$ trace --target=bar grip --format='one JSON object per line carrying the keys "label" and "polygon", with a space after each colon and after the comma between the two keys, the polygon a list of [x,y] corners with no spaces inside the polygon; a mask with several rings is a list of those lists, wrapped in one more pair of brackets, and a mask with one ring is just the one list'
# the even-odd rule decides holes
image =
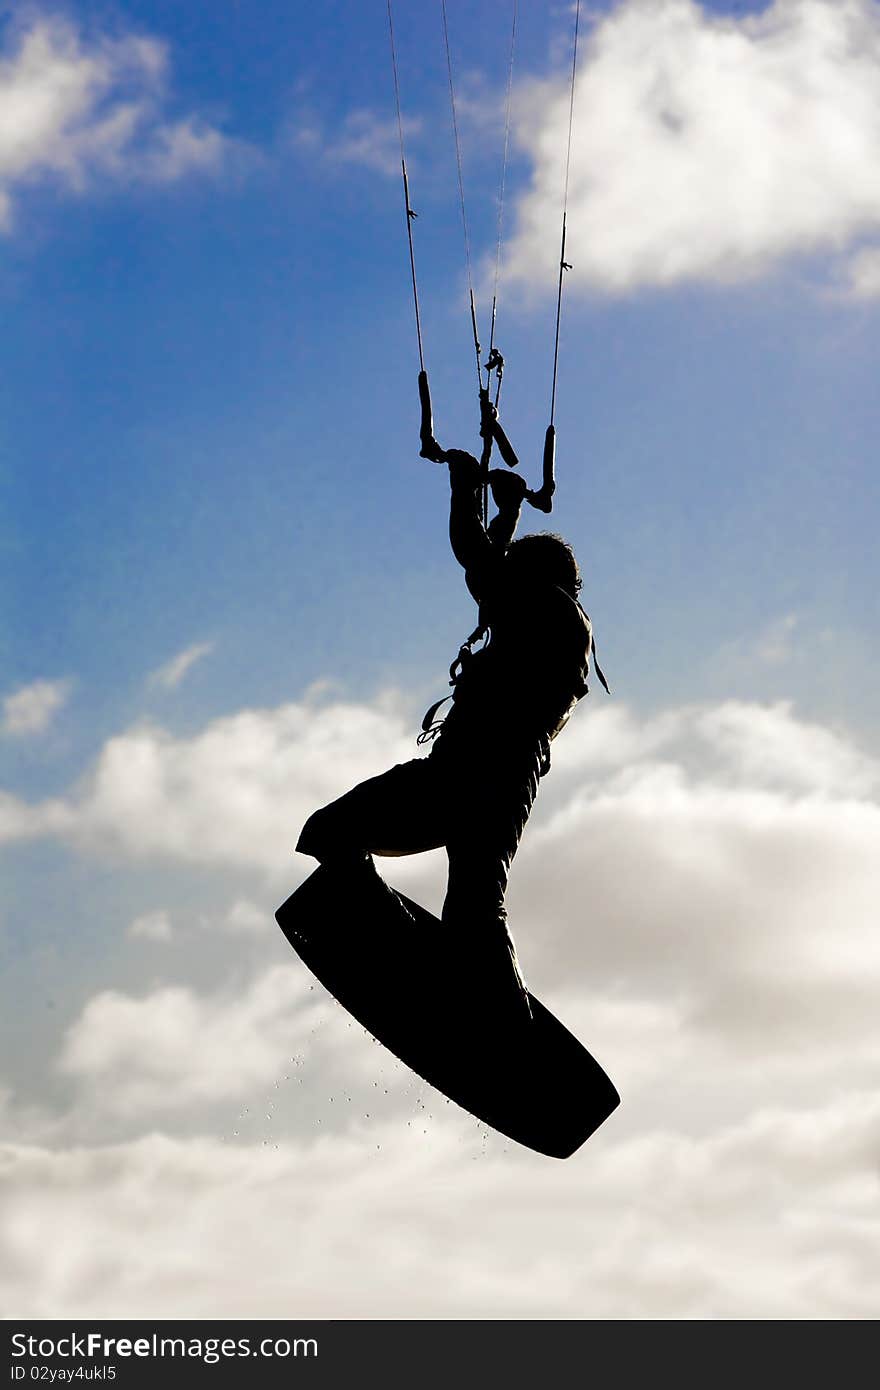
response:
{"label": "bar grip", "polygon": [[503,460],[510,468],[514,468],[519,464],[519,459],[508,439],[499,421],[494,419],[492,429],[493,437]]}
{"label": "bar grip", "polygon": [[434,462],[442,462],[444,457],[442,450],[434,437],[433,426],[432,404],[427,374],[426,370],[420,370],[418,377],[418,387],[421,410],[420,437],[421,444],[420,456]]}
{"label": "bar grip", "polygon": [[543,471],[541,488],[536,492],[528,492],[526,496],[531,505],[545,513],[549,514],[552,510],[552,498],[556,488],[555,473],[556,435],[554,425],[548,425],[545,437],[542,467]]}

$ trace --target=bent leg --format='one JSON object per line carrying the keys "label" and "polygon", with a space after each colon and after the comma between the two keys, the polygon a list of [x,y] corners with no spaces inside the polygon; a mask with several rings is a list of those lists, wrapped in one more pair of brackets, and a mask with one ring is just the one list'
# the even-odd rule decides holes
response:
{"label": "bent leg", "polygon": [[367,855],[408,855],[439,847],[445,842],[444,819],[444,788],[428,759],[414,759],[360,784],[343,796],[312,814],[304,826],[296,847],[299,852],[311,855],[323,863],[365,859]]}
{"label": "bent leg", "polygon": [[447,846],[449,857],[449,880],[442,915],[447,937],[461,963],[464,983],[478,1004],[488,997],[507,996],[518,1008],[525,1004],[527,1012],[531,1013],[526,985],[519,964],[514,942],[508,927],[504,900],[512,854],[475,843],[456,840]]}
{"label": "bent leg", "polygon": [[516,776],[510,768],[489,767],[460,779],[454,804],[451,808],[449,833],[446,841],[449,860],[449,877],[442,919],[452,925],[461,920],[490,923],[506,921],[505,899],[510,868],[538,791],[539,775],[537,766],[526,765]]}
{"label": "bent leg", "polygon": [[500,979],[508,984],[519,1002],[528,997],[518,963],[514,942],[508,930],[505,900],[510,868],[537,791],[537,769],[515,782],[489,777],[462,797],[461,815],[448,840],[449,878],[442,919],[461,951],[463,962],[471,967],[475,985]]}

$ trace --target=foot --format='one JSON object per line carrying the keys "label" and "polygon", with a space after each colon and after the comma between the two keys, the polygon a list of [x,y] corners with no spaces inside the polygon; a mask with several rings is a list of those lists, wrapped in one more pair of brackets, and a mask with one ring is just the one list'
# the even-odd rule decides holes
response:
{"label": "foot", "polygon": [[505,928],[502,933],[493,934],[488,940],[484,937],[478,944],[472,939],[461,943],[461,963],[465,978],[465,991],[473,998],[478,1009],[497,1002],[500,998],[505,1009],[509,1006],[516,1016],[531,1021],[532,1013],[529,994],[519,964],[514,944]]}

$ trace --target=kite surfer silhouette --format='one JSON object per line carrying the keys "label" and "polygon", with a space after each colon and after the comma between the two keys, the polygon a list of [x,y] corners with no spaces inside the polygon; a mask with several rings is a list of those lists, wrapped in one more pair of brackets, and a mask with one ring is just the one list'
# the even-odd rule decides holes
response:
{"label": "kite surfer silhouette", "polygon": [[[422,458],[448,466],[451,489],[449,533],[452,549],[479,610],[478,622],[450,668],[451,708],[438,720],[439,701],[426,713],[418,742],[431,750],[369,779],[308,817],[296,847],[320,864],[274,914],[288,942],[317,979],[374,1038],[449,1099],[515,1141],[556,1158],[568,1158],[619,1105],[619,1094],[597,1061],[524,983],[507,923],[505,900],[511,866],[543,776],[549,771],[551,746],[587,689],[590,662],[607,690],[595,653],[590,620],[578,601],[581,574],[572,548],[558,535],[543,532],[514,539],[524,499],[547,515],[555,492],[555,407],[566,252],[567,156],[559,260],[549,424],[545,433],[541,486],[532,492],[518,473],[489,469],[493,444],[511,471],[519,462],[497,417],[505,358],[494,343],[516,10],[514,6],[489,353],[484,363],[477,327],[445,1],[442,10],[465,245],[470,318],[479,390],[481,458],[436,442],[424,354],[410,202],[391,3],[388,16],[418,355]],[[410,855],[441,847],[448,853],[448,882],[441,920],[385,883],[372,857]],[[577,0],[570,86],[569,157],[580,4]],[[490,493],[498,512],[489,520]]]}
{"label": "kite surfer silhouette", "polygon": [[572,548],[557,534],[540,533],[513,540],[527,488],[520,474],[492,469],[487,478],[498,512],[487,528],[482,518],[482,470],[476,458],[463,450],[442,451],[432,440],[434,459],[448,463],[451,491],[449,532],[453,554],[464,569],[467,587],[479,606],[479,623],[451,667],[452,706],[444,721],[434,720],[440,703],[427,712],[420,741],[433,740],[430,754],[401,764],[364,782],[309,817],[296,848],[330,867],[377,875],[371,856],[402,856],[445,846],[448,857],[448,884],[442,915],[444,946],[455,949],[464,982],[478,989],[487,985],[528,1012],[528,997],[507,923],[505,897],[511,864],[550,758],[550,745],[587,689],[592,643],[591,622],[578,601],[582,578]]}

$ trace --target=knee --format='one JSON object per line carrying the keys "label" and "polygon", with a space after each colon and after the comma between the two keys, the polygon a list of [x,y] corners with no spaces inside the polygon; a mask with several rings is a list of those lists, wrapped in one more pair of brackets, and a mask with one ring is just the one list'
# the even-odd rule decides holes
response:
{"label": "knee", "polygon": [[333,828],[331,820],[327,813],[327,808],[322,808],[312,814],[305,822],[296,845],[297,852],[309,855],[321,861],[332,857],[334,848],[338,850],[338,837]]}
{"label": "knee", "polygon": [[363,845],[356,841],[346,817],[339,813],[335,802],[312,813],[303,827],[296,845],[297,852],[309,855],[323,864],[353,864],[367,859],[367,852]]}

